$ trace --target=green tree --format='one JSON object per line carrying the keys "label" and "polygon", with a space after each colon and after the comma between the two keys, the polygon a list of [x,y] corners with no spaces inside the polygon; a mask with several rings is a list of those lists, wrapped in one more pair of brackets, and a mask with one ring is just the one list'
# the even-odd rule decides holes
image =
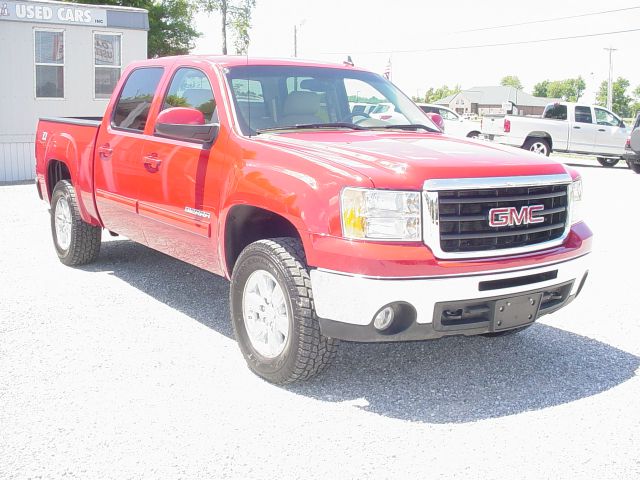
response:
{"label": "green tree", "polygon": [[533,96],[540,97],[548,97],[548,88],[550,83],[548,79],[538,83],[534,85],[533,92]]}
{"label": "green tree", "polygon": [[148,57],[187,54],[193,47],[193,42],[200,34],[192,25],[193,16],[196,10],[196,6],[191,0],[81,0],[86,4],[112,5],[142,8],[149,11]]}
{"label": "green tree", "polygon": [[564,101],[577,102],[583,94],[586,87],[585,82],[580,75],[579,77],[549,82],[547,89],[548,96],[552,98],[562,98]]}
{"label": "green tree", "polygon": [[[612,104],[612,110],[617,114],[623,117],[627,117],[631,115],[631,106],[632,98],[627,93],[627,89],[630,85],[630,83],[626,78],[619,77],[613,82],[612,89],[613,93]],[[605,79],[601,84],[596,97],[596,103],[602,106],[606,106],[607,102],[607,97],[608,83]]]}
{"label": "green tree", "polygon": [[631,115],[635,116],[636,115],[640,112],[640,85],[633,90],[632,94],[633,98],[633,102],[631,106]]}
{"label": "green tree", "polygon": [[510,75],[508,76],[503,77],[500,83],[503,86],[511,86],[517,89],[522,90],[523,87],[522,84],[517,76]]}
{"label": "green tree", "polygon": [[418,101],[424,101],[424,103],[433,103],[441,99],[454,94],[458,93],[462,90],[460,85],[455,85],[451,90],[447,85],[443,85],[443,86],[436,88],[431,87],[426,91],[423,99],[418,99]]}
{"label": "green tree", "polygon": [[226,56],[228,52],[227,43],[227,30],[230,26],[234,32],[235,38],[234,46],[237,54],[244,54],[248,50],[249,42],[249,32],[251,25],[251,14],[256,2],[255,0],[224,0],[195,0],[200,9],[208,13],[217,12],[221,15],[222,54]]}
{"label": "green tree", "polygon": [[245,0],[244,5],[232,9],[231,14],[231,19],[230,23],[235,35],[234,43],[235,53],[239,55],[247,54],[250,41],[249,31],[251,27],[251,18],[252,10],[255,6],[256,0]]}

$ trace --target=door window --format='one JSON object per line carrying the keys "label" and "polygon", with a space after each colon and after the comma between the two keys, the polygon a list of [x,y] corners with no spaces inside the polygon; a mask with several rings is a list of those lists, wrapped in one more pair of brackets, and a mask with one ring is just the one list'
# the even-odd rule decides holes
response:
{"label": "door window", "polygon": [[217,109],[211,85],[205,73],[197,69],[189,68],[180,68],[176,72],[172,80],[164,102],[162,110],[173,107],[184,107],[196,109],[203,113],[206,124],[218,123]]}
{"label": "door window", "polygon": [[142,132],[145,128],[150,107],[158,85],[163,74],[163,68],[155,67],[150,68],[140,68],[131,72],[124,85],[114,111],[111,123],[113,127]]}
{"label": "door window", "polygon": [[611,113],[605,110],[599,108],[595,108],[596,120],[598,125],[611,126],[617,127],[620,126],[620,122],[617,117],[616,117]]}
{"label": "door window", "polygon": [[542,118],[552,119],[559,120],[567,120],[567,106],[559,104],[553,104],[547,106],[544,111]]}
{"label": "door window", "polygon": [[575,121],[579,123],[589,123],[589,124],[593,123],[592,120],[591,107],[585,106],[575,106]]}
{"label": "door window", "polygon": [[452,112],[448,110],[440,108],[439,113],[444,120],[454,121],[458,121],[459,117]]}

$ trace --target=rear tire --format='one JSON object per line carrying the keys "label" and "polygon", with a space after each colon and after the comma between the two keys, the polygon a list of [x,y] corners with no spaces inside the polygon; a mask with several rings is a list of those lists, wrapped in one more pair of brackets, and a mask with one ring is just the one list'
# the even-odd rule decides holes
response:
{"label": "rear tire", "polygon": [[613,167],[618,163],[620,159],[615,158],[597,157],[597,161],[604,167],[609,168]]}
{"label": "rear tire", "polygon": [[541,155],[549,156],[551,152],[551,148],[549,143],[547,139],[541,138],[533,137],[527,139],[524,144],[522,148]]}
{"label": "rear tire", "polygon": [[249,368],[259,376],[274,384],[283,384],[309,379],[326,369],[337,354],[338,340],[322,335],[314,308],[311,283],[301,242],[292,238],[275,238],[255,242],[246,247],[239,256],[232,274],[230,294],[231,317],[236,338]]}
{"label": "rear tire", "polygon": [[627,162],[630,169],[634,172],[638,174],[640,174],[640,163],[637,163]]}
{"label": "rear tire", "polygon": [[479,139],[480,135],[480,132],[476,131],[471,131],[467,136],[467,138],[475,139]]}
{"label": "rear tire", "polygon": [[68,266],[78,266],[92,262],[98,257],[101,243],[101,228],[86,223],[81,218],[74,187],[68,180],[62,180],[55,185],[51,201],[51,227],[54,246],[61,262]]}

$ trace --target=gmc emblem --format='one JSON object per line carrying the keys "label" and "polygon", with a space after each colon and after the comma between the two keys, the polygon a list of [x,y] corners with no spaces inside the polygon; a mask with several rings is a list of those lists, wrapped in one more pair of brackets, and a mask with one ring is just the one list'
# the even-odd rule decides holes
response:
{"label": "gmc emblem", "polygon": [[498,227],[533,224],[544,222],[544,217],[534,215],[538,212],[544,210],[544,205],[532,205],[530,206],[524,206],[519,209],[515,207],[510,207],[494,208],[489,211],[489,225],[492,227]]}

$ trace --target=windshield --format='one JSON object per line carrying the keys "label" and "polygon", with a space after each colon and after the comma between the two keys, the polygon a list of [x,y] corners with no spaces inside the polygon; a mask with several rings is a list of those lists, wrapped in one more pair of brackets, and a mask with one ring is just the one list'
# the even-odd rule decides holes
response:
{"label": "windshield", "polygon": [[416,105],[392,84],[381,76],[373,73],[347,69],[297,66],[236,66],[228,69],[227,75],[240,127],[244,135],[252,135],[263,130],[310,125],[341,128],[349,123],[364,128],[387,128],[396,125],[422,125],[437,131],[436,127]]}

